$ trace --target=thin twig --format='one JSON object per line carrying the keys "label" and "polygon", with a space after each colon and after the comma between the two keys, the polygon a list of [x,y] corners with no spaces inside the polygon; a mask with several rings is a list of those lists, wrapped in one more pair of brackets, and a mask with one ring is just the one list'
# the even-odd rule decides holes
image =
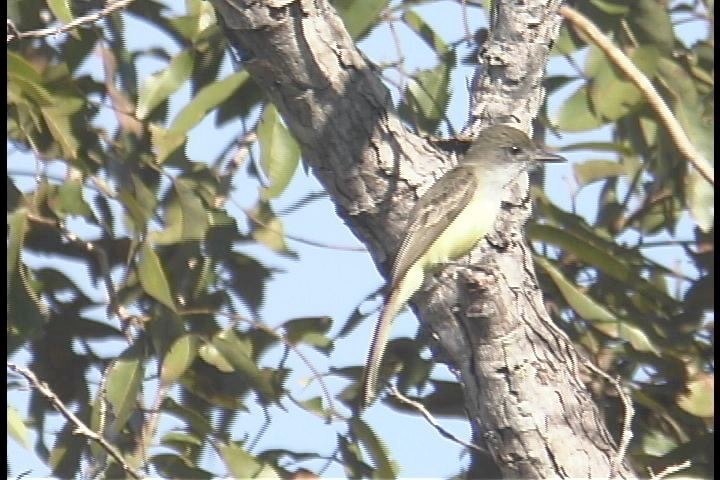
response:
{"label": "thin twig", "polygon": [[487,454],[488,451],[477,445],[470,443],[458,438],[454,435],[442,427],[429,411],[420,403],[412,400],[403,395],[397,388],[395,385],[389,384],[388,385],[391,394],[400,401],[414,408],[444,437],[466,448]]}
{"label": "thin twig", "polygon": [[107,16],[117,10],[127,6],[135,0],[120,0],[111,4],[99,11],[76,19],[69,23],[57,28],[48,28],[24,32],[19,32],[11,20],[7,19],[8,30],[11,32],[7,34],[7,43],[17,39],[28,38],[41,38],[51,36],[55,36],[64,33],[82,25],[93,23]]}
{"label": "thin twig", "polygon": [[63,403],[50,388],[46,383],[40,381],[31,370],[15,364],[11,362],[7,362],[7,368],[25,377],[34,388],[49,401],[52,406],[76,427],[74,433],[84,436],[98,443],[131,477],[140,480],[142,477],[127,464],[121,454],[102,436],[92,430],[71,411]]}
{"label": "thin twig", "polygon": [[698,171],[708,182],[714,185],[714,169],[708,162],[696,149],[671,111],[650,81],[617,46],[586,17],[576,10],[564,4],[559,13],[582,32],[600,48],[605,54],[628,78],[640,91],[648,103],[655,111],[668,132],[678,150]]}
{"label": "thin twig", "polygon": [[672,474],[690,467],[692,464],[690,460],[686,460],[686,461],[680,464],[676,465],[672,465],[667,467],[658,474],[653,474],[651,469],[649,469],[651,476],[651,480],[660,480],[667,477]]}

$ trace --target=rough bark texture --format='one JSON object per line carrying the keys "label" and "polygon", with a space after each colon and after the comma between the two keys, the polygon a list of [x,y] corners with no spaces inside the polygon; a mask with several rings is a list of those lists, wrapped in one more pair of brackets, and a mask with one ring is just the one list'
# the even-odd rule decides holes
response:
{"label": "rough bark texture", "polygon": [[[563,334],[552,323],[545,310],[522,227],[530,212],[527,206],[507,208],[496,225],[497,233],[478,247],[463,265],[448,266],[427,288],[416,295],[414,303],[420,318],[434,333],[448,363],[464,387],[466,406],[476,441],[485,445],[506,478],[609,478],[617,451],[593,400],[578,377],[578,358]],[[245,67],[270,96],[302,147],[303,157],[331,195],[341,217],[368,248],[379,267],[385,274],[402,238],[406,217],[418,197],[442,170],[447,169],[452,158],[404,128],[393,112],[389,92],[353,44],[336,12],[323,0],[269,0],[265,1],[213,0],[235,46],[241,49]],[[559,28],[558,1],[498,1],[490,36],[483,49],[475,80],[468,135],[491,123],[516,121],[527,130],[542,103],[543,91],[540,84],[551,43]],[[473,470],[477,475],[493,476],[493,472],[479,456]],[[520,206],[527,191],[527,180],[508,199]],[[620,464],[616,475],[629,478],[633,474]]]}

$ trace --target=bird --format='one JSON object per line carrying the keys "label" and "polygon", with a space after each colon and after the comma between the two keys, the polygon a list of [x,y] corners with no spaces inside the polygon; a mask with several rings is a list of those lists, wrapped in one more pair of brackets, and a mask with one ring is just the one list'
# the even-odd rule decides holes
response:
{"label": "bird", "polygon": [[425,275],[442,265],[466,255],[491,230],[500,211],[505,188],[538,162],[563,162],[565,158],[541,149],[521,130],[505,124],[497,124],[481,130],[458,165],[439,178],[418,201],[409,214],[405,236],[394,261],[389,284],[389,291],[375,327],[364,370],[362,389],[362,407],[368,407],[375,399],[380,368],[394,318],[425,281]]}

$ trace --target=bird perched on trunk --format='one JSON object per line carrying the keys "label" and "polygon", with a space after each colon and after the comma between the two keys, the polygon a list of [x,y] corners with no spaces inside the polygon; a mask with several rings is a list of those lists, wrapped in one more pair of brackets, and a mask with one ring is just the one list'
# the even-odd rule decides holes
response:
{"label": "bird perched on trunk", "polygon": [[393,319],[425,280],[425,274],[440,265],[465,255],[491,230],[500,211],[505,188],[537,162],[554,162],[565,161],[562,157],[546,152],[534,144],[524,132],[506,125],[495,125],[481,131],[458,165],[439,178],[419,200],[409,215],[405,237],[394,262],[389,292],[374,332],[366,364],[363,383],[363,405],[368,407],[376,395],[378,376],[382,359],[388,340]]}

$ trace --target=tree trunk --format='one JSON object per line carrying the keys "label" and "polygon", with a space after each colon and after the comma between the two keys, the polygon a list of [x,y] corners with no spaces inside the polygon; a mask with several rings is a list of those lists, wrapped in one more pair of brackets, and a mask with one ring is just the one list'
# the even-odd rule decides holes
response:
{"label": "tree trunk", "polygon": [[[589,477],[634,476],[624,464],[612,468],[618,452],[587,389],[578,377],[579,360],[567,337],[549,320],[535,276],[533,262],[522,229],[529,214],[526,178],[508,197],[509,204],[496,223],[496,231],[462,262],[446,268],[413,299],[420,320],[433,332],[444,353],[445,359],[463,387],[466,407],[476,441],[485,445],[504,477],[525,478]],[[372,67],[358,51],[335,11],[325,0],[268,0],[264,1],[212,0],[232,43],[241,53],[244,66],[275,104],[302,148],[304,159],[332,197],[339,215],[366,245],[379,269],[386,273],[402,239],[407,215],[420,194],[452,163],[452,156],[407,130],[393,112],[390,95]],[[497,1],[489,38],[482,48],[480,62],[473,84],[473,103],[467,136],[492,123],[517,121],[527,131],[543,100],[541,81],[550,48],[559,31],[558,1],[534,1]]]}

